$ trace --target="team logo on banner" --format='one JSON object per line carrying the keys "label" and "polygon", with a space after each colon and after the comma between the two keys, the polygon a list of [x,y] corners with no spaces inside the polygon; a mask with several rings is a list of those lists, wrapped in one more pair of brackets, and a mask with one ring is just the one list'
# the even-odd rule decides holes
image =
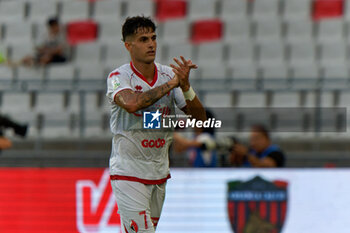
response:
{"label": "team logo on banner", "polygon": [[76,194],[77,228],[80,233],[95,233],[120,232],[120,218],[117,212],[117,205],[111,189],[108,169],[106,169],[102,175],[100,181],[97,183],[91,180],[81,180],[77,181],[76,186]]}
{"label": "team logo on banner", "polygon": [[287,182],[278,180],[271,182],[265,180],[258,176],[246,182],[238,181],[234,181],[228,182],[228,214],[232,229],[236,233],[280,233],[282,229],[286,216],[288,198],[287,189]]}

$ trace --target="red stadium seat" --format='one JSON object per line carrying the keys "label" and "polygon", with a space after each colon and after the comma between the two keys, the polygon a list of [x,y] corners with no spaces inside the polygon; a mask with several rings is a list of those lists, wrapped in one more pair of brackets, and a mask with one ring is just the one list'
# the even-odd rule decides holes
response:
{"label": "red stadium seat", "polygon": [[67,23],[67,39],[69,44],[72,45],[77,45],[75,44],[90,42],[96,40],[98,32],[98,27],[97,23],[91,20],[88,20],[84,21],[76,21]]}
{"label": "red stadium seat", "polygon": [[222,37],[222,28],[223,26],[221,21],[217,19],[212,19],[208,20],[201,20],[197,21],[192,24],[191,37],[191,41],[196,44],[199,43],[206,42],[210,42],[220,40]]}
{"label": "red stadium seat", "polygon": [[344,0],[315,0],[313,3],[313,19],[315,20],[319,20],[327,18],[333,18],[342,17],[343,14]]}
{"label": "red stadium seat", "polygon": [[159,21],[163,21],[169,19],[182,18],[186,16],[186,9],[187,5],[185,0],[157,0],[156,3],[156,17]]}

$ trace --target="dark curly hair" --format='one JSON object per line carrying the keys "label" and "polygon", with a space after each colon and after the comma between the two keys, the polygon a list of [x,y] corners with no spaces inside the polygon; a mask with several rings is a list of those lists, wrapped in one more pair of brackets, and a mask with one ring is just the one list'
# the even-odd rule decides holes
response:
{"label": "dark curly hair", "polygon": [[122,27],[122,39],[125,43],[126,37],[136,34],[139,28],[144,28],[148,29],[149,28],[153,31],[151,32],[155,32],[156,28],[155,24],[150,17],[140,16],[136,16],[132,17],[128,17],[125,21]]}

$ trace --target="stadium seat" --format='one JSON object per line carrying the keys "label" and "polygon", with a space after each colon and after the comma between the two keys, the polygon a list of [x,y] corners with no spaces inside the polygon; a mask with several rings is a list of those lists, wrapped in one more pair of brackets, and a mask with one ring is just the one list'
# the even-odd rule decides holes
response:
{"label": "stadium seat", "polygon": [[315,63],[316,61],[316,50],[315,45],[313,42],[309,41],[301,41],[298,43],[294,43],[290,45],[289,46],[289,64],[293,66],[296,65],[306,63]]}
{"label": "stadium seat", "polygon": [[330,20],[326,20],[320,21],[317,24],[317,32],[316,37],[317,35],[317,41],[321,43],[332,41],[342,41],[345,35],[344,31],[345,24],[344,24],[342,19],[334,19]]}
{"label": "stadium seat", "polygon": [[[329,79],[330,82],[334,82],[337,79],[343,79],[343,80],[346,86],[347,80],[349,77],[349,69],[347,64],[343,63],[338,63],[340,64],[334,63],[336,64],[324,65],[323,68],[323,75],[324,79]],[[341,88],[343,84],[340,86],[337,87]]]}
{"label": "stadium seat", "polygon": [[128,52],[124,46],[125,45],[121,42],[115,42],[117,43],[110,44],[106,44],[105,49],[105,63],[108,68],[109,65],[110,69],[114,69],[122,65],[123,64],[131,62],[129,57]]}
{"label": "stadium seat", "polygon": [[292,72],[291,74],[292,78],[297,79],[318,79],[320,76],[320,70],[317,64],[315,63],[303,63],[303,64],[291,66]]}
{"label": "stadium seat", "polygon": [[10,55],[9,57],[12,62],[18,62],[24,57],[33,54],[33,52],[34,52],[32,43],[28,42],[24,42],[20,44],[11,44],[10,48],[9,46]]}
{"label": "stadium seat", "polygon": [[224,21],[233,23],[236,19],[248,19],[247,14],[247,2],[249,1],[243,0],[222,0],[221,3],[220,16]]}
{"label": "stadium seat", "polygon": [[213,64],[213,61],[216,61],[216,63],[220,63],[223,61],[224,57],[224,44],[221,42],[214,42],[212,43],[208,43],[200,44],[196,47],[197,49],[197,55],[195,58],[199,66],[204,66],[208,65]]}
{"label": "stadium seat", "polygon": [[253,19],[258,20],[258,21],[266,17],[271,18],[271,16],[275,17],[277,20],[279,13],[279,0],[260,0],[256,1],[252,1],[253,5],[252,15]]}
{"label": "stadium seat", "polygon": [[261,92],[257,92],[253,93],[249,92],[241,92],[238,97],[238,101],[236,106],[240,108],[247,108],[262,107],[266,107],[267,105],[267,99],[265,93]]}
{"label": "stadium seat", "polygon": [[164,22],[162,22],[159,26],[161,36],[156,40],[161,41],[162,41],[166,43],[178,43],[176,44],[183,43],[188,42],[188,41],[190,37],[190,25],[186,19],[177,19],[173,20],[168,20]]}
{"label": "stadium seat", "polygon": [[[330,91],[324,91],[320,93],[320,106],[318,107],[334,107],[334,93]],[[306,95],[305,102],[303,107],[317,107],[317,103],[316,100],[317,96],[315,92],[313,91],[308,91]]]}
{"label": "stadium seat", "polygon": [[78,44],[75,48],[75,62],[76,64],[87,63],[93,63],[100,62],[102,53],[101,52],[102,48],[100,43],[95,42],[91,42],[91,43]]}
{"label": "stadium seat", "polygon": [[277,92],[273,93],[273,99],[272,97],[271,107],[290,108],[296,107],[300,107],[301,101],[300,96],[298,92],[287,92],[279,93],[281,92]]}
{"label": "stadium seat", "polygon": [[312,15],[314,20],[318,20],[332,18],[338,18],[342,17],[343,13],[343,6],[344,0],[331,0],[333,1],[325,0],[316,0],[314,1],[313,2],[313,11]]}
{"label": "stadium seat", "polygon": [[[175,62],[173,60],[174,57],[179,58],[179,56],[183,56],[188,59],[190,58],[193,59],[193,47],[191,44],[187,43],[182,43],[184,44],[168,44],[166,48],[164,49],[166,50],[164,54],[163,55],[162,61],[167,65],[168,65]],[[195,60],[194,63],[196,62]]]}
{"label": "stadium seat", "polygon": [[221,63],[217,63],[219,64],[214,64],[202,66],[199,66],[200,76],[202,80],[211,80],[224,81],[228,76],[228,70],[227,70],[225,65]]}
{"label": "stadium seat", "polygon": [[347,52],[345,40],[340,43],[336,41],[337,42],[331,42],[322,44],[320,48],[320,63],[324,65],[339,63],[343,64],[347,63]]}
{"label": "stadium seat", "polygon": [[156,18],[158,21],[162,21],[178,19],[185,18],[186,16],[187,5],[187,1],[183,0],[157,0],[156,3]]}
{"label": "stadium seat", "polygon": [[87,81],[99,81],[103,82],[107,79],[107,75],[105,71],[105,67],[101,64],[97,63],[87,63],[85,64],[81,64],[77,66],[77,76],[79,80],[79,87],[82,87],[83,83]]}
{"label": "stadium seat", "polygon": [[139,15],[152,16],[154,15],[155,7],[155,3],[151,0],[146,0],[142,1],[136,0],[127,0],[129,1],[125,1],[126,5],[126,9],[124,13],[123,17],[127,17],[133,15]]}
{"label": "stadium seat", "polygon": [[14,69],[7,66],[1,65],[0,66],[0,71],[1,77],[0,81],[13,81],[14,79]]}
{"label": "stadium seat", "polygon": [[5,37],[3,41],[3,43],[8,44],[14,44],[33,43],[33,36],[32,34],[33,28],[31,23],[25,22],[17,23],[19,22],[10,22],[6,24],[5,25]]}
{"label": "stadium seat", "polygon": [[72,21],[76,21],[87,20],[89,17],[89,2],[87,1],[61,1],[61,10],[60,19],[63,23],[67,23]]}
{"label": "stadium seat", "polygon": [[[262,70],[262,78],[267,79],[272,79],[273,82],[276,82],[275,78],[276,79],[283,79],[287,80],[289,76],[289,74],[288,67],[284,64],[285,65],[277,64],[271,64],[271,65],[263,67]],[[264,86],[264,88],[269,88],[268,86]]]}
{"label": "stadium seat", "polygon": [[116,24],[116,22],[120,21],[122,17],[122,1],[118,0],[104,0],[102,1],[95,1],[94,4],[94,10],[93,17],[95,21],[103,23],[106,22],[110,22]]}
{"label": "stadium seat", "polygon": [[47,74],[46,78],[48,79],[48,83],[47,85],[51,88],[60,90],[61,89],[71,89],[74,82],[75,82],[76,76],[76,72],[75,67],[71,64],[59,64],[55,65],[50,65],[47,70]]}
{"label": "stadium seat", "polygon": [[232,41],[232,43],[229,43],[229,54],[227,63],[232,66],[237,66],[241,64],[247,64],[248,66],[254,64],[255,60],[255,53],[254,44],[249,40],[245,40],[239,41],[241,40]]}
{"label": "stadium seat", "polygon": [[58,113],[45,113],[43,116],[43,127],[40,133],[40,136],[46,139],[64,139],[78,137],[79,130],[78,129],[78,125],[77,123],[73,124],[73,119],[74,121],[73,115],[67,112],[62,112]]}
{"label": "stadium seat", "polygon": [[232,98],[232,93],[228,92],[219,93],[209,92],[207,93],[205,93],[203,97],[203,102],[205,107],[213,107],[217,108],[224,107],[232,107],[232,102],[233,96]]}
{"label": "stadium seat", "polygon": [[312,0],[294,0],[290,1],[286,0],[288,1],[283,1],[283,18],[288,21],[297,19],[307,21],[310,19],[311,11]]}
{"label": "stadium seat", "polygon": [[85,21],[73,21],[68,23],[66,29],[67,27],[67,39],[69,43],[69,44],[74,45],[81,43],[91,42],[96,40],[98,35],[98,26],[96,22],[89,20]]}
{"label": "stadium seat", "polygon": [[56,1],[49,1],[51,0],[45,1],[31,0],[29,2],[28,0],[29,10],[28,20],[31,22],[35,22],[39,23],[46,22],[49,17],[52,17],[58,15],[58,5]]}
{"label": "stadium seat", "polygon": [[274,17],[265,17],[261,19],[260,19],[255,22],[255,40],[259,42],[258,43],[271,40],[280,40],[281,38],[281,22]]}
{"label": "stadium seat", "polygon": [[99,27],[98,40],[99,42],[104,44],[121,43],[122,37],[122,27],[121,23],[117,23],[113,21],[100,21],[99,23]]}
{"label": "stadium seat", "polygon": [[0,1],[0,21],[1,23],[8,22],[16,22],[18,23],[23,21],[24,20],[25,12],[25,1]]}
{"label": "stadium seat", "polygon": [[257,67],[251,64],[247,64],[249,65],[241,65],[233,66],[233,78],[236,79],[240,79],[244,80],[255,79],[258,77],[258,72]]}
{"label": "stadium seat", "polygon": [[191,30],[192,31],[191,36],[191,41],[194,43],[198,43],[215,41],[220,40],[222,36],[223,26],[221,20],[215,19],[209,19],[207,20],[200,20],[193,22]]}
{"label": "stadium seat", "polygon": [[260,67],[268,66],[272,64],[283,64],[285,61],[285,50],[284,45],[281,40],[272,41],[274,40],[270,40],[265,42],[260,43],[259,48],[259,58],[258,63]]}
{"label": "stadium seat", "polygon": [[38,92],[36,95],[35,112],[40,113],[46,114],[49,113],[60,113],[65,111],[64,100],[64,95],[60,92],[53,92],[55,93],[49,92]]}
{"label": "stadium seat", "polygon": [[285,38],[288,43],[295,43],[308,41],[312,41],[313,39],[313,24],[312,22],[308,20],[296,19],[297,20],[288,21],[286,24],[286,34]]}
{"label": "stadium seat", "polygon": [[[45,69],[43,68],[34,68],[22,67],[18,67],[17,70],[17,80],[24,81],[33,82],[39,82],[44,81]],[[37,84],[39,83],[35,83]]]}
{"label": "stadium seat", "polygon": [[2,99],[1,112],[4,113],[11,115],[24,114],[30,113],[31,109],[31,101],[30,94],[26,93],[7,92],[3,92]]}
{"label": "stadium seat", "polygon": [[251,23],[249,19],[242,18],[238,18],[233,20],[224,18],[224,22],[223,33],[223,40],[229,43],[236,40],[240,40],[241,41],[246,40],[250,40],[251,36]]}
{"label": "stadium seat", "polygon": [[214,0],[190,0],[192,1],[188,1],[188,5],[187,16],[191,21],[196,20],[204,19],[208,19],[216,17],[216,1]]}

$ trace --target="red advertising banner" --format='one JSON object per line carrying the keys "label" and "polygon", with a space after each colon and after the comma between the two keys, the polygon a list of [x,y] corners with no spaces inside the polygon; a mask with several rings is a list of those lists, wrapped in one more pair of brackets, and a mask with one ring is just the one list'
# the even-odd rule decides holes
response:
{"label": "red advertising banner", "polygon": [[117,206],[111,189],[108,170],[99,168],[76,168],[72,169],[66,168],[0,168],[0,232],[61,232],[120,232],[120,219],[117,213]]}

